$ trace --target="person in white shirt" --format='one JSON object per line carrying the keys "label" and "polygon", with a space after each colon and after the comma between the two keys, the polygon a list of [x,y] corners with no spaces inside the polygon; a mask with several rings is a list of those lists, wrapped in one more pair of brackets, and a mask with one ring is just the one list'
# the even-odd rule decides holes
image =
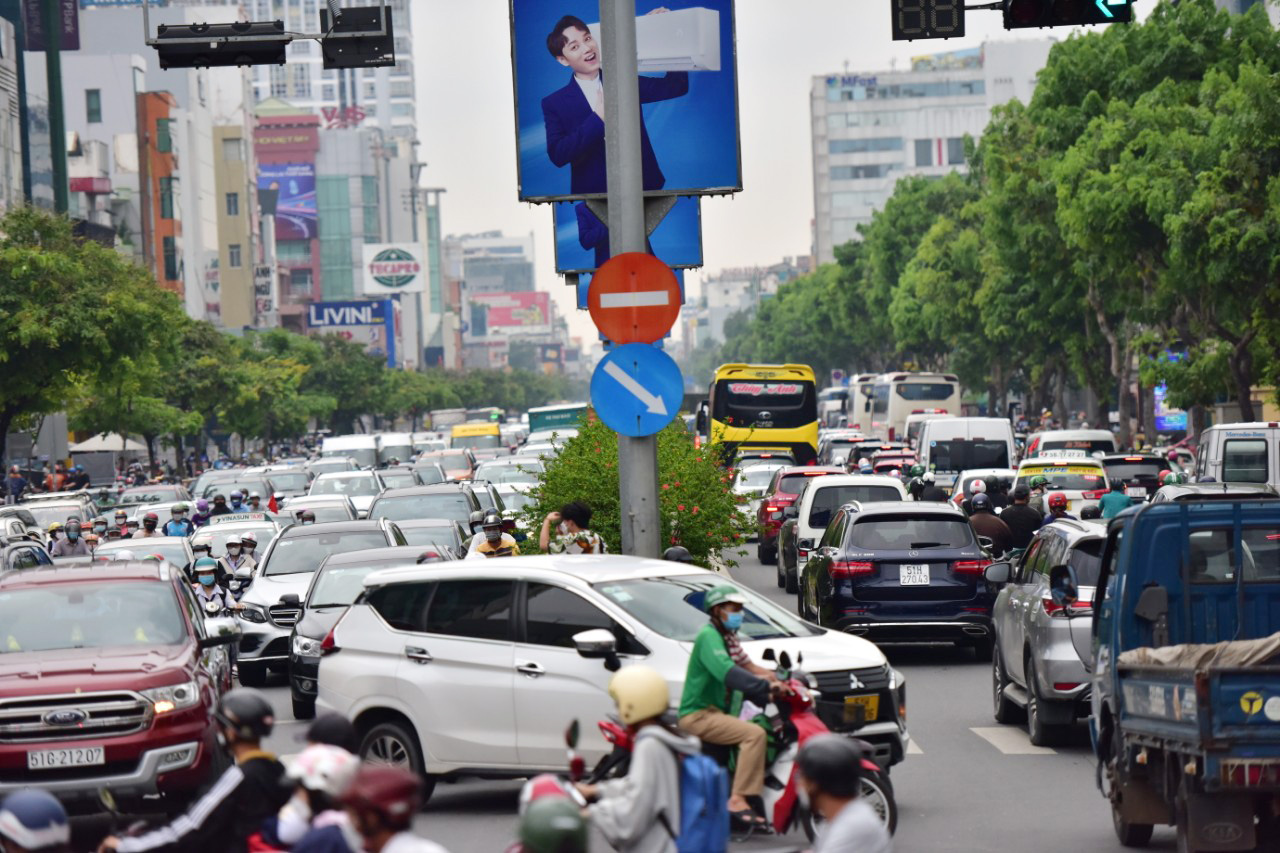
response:
{"label": "person in white shirt", "polygon": [[874,810],[864,801],[858,799],[861,777],[861,750],[844,736],[829,733],[815,736],[803,744],[797,758],[800,803],[825,819],[812,853],[892,853],[892,842],[886,827]]}

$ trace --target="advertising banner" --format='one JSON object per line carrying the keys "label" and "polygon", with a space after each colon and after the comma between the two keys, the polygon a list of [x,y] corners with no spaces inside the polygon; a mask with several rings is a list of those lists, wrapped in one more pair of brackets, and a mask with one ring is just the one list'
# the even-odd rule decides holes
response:
{"label": "advertising banner", "polygon": [[364,244],[363,249],[362,293],[367,296],[385,297],[403,293],[423,293],[426,274],[425,258],[422,249],[412,244]]}
{"label": "advertising banner", "polygon": [[527,291],[525,292],[487,293],[472,294],[468,297],[473,307],[471,313],[484,312],[483,328],[476,328],[474,321],[471,330],[471,337],[533,335],[545,335],[551,332],[550,294],[545,292]]}
{"label": "advertising banner", "polygon": [[[637,36],[642,112],[642,158],[644,191],[678,194],[726,193],[741,190],[733,9],[733,0],[637,0]],[[511,0],[513,59],[520,200],[541,202],[574,199],[606,193],[602,67],[598,0]]]}
{"label": "advertising banner", "polygon": [[277,240],[309,240],[318,238],[317,196],[314,164],[309,163],[264,163],[259,166],[258,191],[276,194],[275,229]]}
{"label": "advertising banner", "polygon": [[337,334],[348,340],[363,344],[367,352],[386,357],[388,367],[397,367],[397,339],[399,331],[398,305],[394,299],[310,303],[308,307],[308,324],[310,332],[324,334]]}
{"label": "advertising banner", "polygon": [[[556,270],[559,274],[592,272],[610,258],[608,228],[582,203],[562,202],[554,205],[555,229]],[[648,239],[648,251],[673,268],[692,268],[702,266],[700,200],[694,197],[680,197]]]}
{"label": "advertising banner", "polygon": [[26,50],[36,52],[44,52],[46,45],[42,7],[51,2],[55,2],[58,8],[58,15],[60,23],[60,51],[78,51],[80,47],[79,24],[79,7],[76,0],[23,0],[23,23],[25,34]]}

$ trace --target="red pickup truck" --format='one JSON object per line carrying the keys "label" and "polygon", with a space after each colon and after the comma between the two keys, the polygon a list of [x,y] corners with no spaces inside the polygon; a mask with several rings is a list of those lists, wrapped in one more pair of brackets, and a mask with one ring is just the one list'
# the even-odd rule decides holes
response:
{"label": "red pickup truck", "polygon": [[181,571],[166,562],[116,562],[85,567],[48,567],[0,573],[0,796],[29,785],[53,792],[73,811],[95,809],[100,788],[109,788],[122,805],[141,805],[145,797],[151,809],[181,810],[224,758],[211,715],[223,692],[231,687],[229,645],[237,641],[239,630],[232,619],[206,618]]}

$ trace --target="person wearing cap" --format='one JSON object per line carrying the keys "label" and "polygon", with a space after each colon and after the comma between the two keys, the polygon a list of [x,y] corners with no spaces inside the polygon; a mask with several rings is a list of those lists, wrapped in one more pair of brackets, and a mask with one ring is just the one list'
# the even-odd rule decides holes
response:
{"label": "person wearing cap", "polygon": [[227,505],[227,500],[225,496],[219,493],[214,496],[212,509],[210,511],[210,517],[232,514],[232,510]]}
{"label": "person wearing cap", "polygon": [[79,519],[73,518],[68,520],[63,529],[64,535],[55,542],[50,550],[51,557],[84,556],[90,553],[87,545],[82,537],[82,526]]}
{"label": "person wearing cap", "polygon": [[154,512],[146,512],[142,518],[142,531],[134,534],[133,539],[161,538],[165,535],[159,530],[159,524],[158,515]]}
{"label": "person wearing cap", "polygon": [[971,501],[972,513],[969,518],[969,523],[976,535],[986,537],[991,540],[991,555],[997,558],[1003,556],[1011,547],[1012,533],[1009,527],[995,514],[992,501],[988,493],[975,494]]}
{"label": "person wearing cap", "polygon": [[887,828],[871,806],[859,798],[862,754],[857,744],[843,736],[832,733],[823,733],[810,738],[800,749],[796,759],[798,790],[800,804],[824,820],[812,853],[892,853],[892,841]]}
{"label": "person wearing cap", "polygon": [[739,747],[737,763],[728,804],[729,813],[740,823],[756,829],[767,829],[769,823],[753,811],[747,798],[760,795],[763,788],[767,743],[764,728],[732,715],[729,699],[732,692],[741,691],[763,699],[755,704],[767,704],[769,691],[787,691],[773,672],[752,663],[736,636],[743,624],[746,599],[734,586],[722,585],[709,589],[703,602],[710,621],[697,633],[690,656],[679,711],[679,728],[707,743]]}
{"label": "person wearing cap", "polygon": [[1029,546],[1036,532],[1042,524],[1043,516],[1029,506],[1030,491],[1026,484],[1018,484],[1011,494],[1012,504],[1001,512],[1000,519],[1010,530],[1010,547],[1014,549],[1024,549]]}
{"label": "person wearing cap", "polygon": [[341,798],[353,825],[363,842],[363,849],[369,853],[447,853],[443,847],[412,834],[412,822],[421,805],[421,780],[415,773],[396,767],[363,765]]}
{"label": "person wearing cap", "polygon": [[195,524],[186,517],[188,506],[184,503],[177,503],[171,509],[171,519],[163,526],[162,531],[165,536],[190,536],[195,530]]}
{"label": "person wearing cap", "polygon": [[52,794],[37,788],[26,788],[10,794],[0,801],[0,853],[69,853],[71,840],[71,829],[69,819],[64,807]]}

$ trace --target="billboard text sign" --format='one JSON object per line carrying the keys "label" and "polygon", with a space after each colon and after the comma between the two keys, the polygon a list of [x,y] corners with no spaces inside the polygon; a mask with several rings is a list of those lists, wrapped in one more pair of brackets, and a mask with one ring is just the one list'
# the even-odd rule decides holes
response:
{"label": "billboard text sign", "polygon": [[386,357],[388,366],[397,366],[397,339],[399,328],[396,302],[390,299],[330,302],[316,302],[308,305],[308,325],[311,332],[321,334],[336,334],[348,340],[362,344],[369,353]]}
{"label": "billboard text sign", "polygon": [[551,330],[550,295],[545,292],[528,291],[526,292],[488,293],[471,294],[468,298],[474,306],[479,306],[486,318],[486,328],[482,330],[472,328],[473,337],[496,336],[541,335],[549,334]]}
{"label": "billboard text sign", "polygon": [[384,297],[404,293],[423,293],[426,265],[421,250],[411,244],[365,244],[363,248],[363,284],[362,293],[367,296]]}

